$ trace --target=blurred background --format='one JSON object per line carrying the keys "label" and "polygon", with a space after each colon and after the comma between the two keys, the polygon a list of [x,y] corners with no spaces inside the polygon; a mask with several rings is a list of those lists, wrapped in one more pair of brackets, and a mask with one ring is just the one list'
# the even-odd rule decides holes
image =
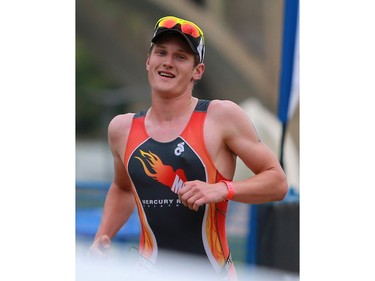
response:
{"label": "blurred background", "polygon": [[[207,99],[229,99],[239,104],[248,114],[262,139],[279,158],[283,149],[283,166],[288,178],[289,193],[282,202],[253,205],[230,202],[227,220],[227,232],[234,261],[246,268],[260,268],[270,272],[275,272],[276,280],[281,276],[297,279],[299,272],[299,101],[287,121],[287,127],[278,119],[284,27],[286,0],[135,0],[76,0],[76,225],[77,249],[84,251],[92,241],[98,226],[105,196],[111,181],[113,171],[112,158],[107,143],[107,126],[115,115],[127,112],[136,112],[150,107],[150,91],[148,84],[145,63],[155,22],[162,16],[173,15],[192,20],[204,30],[206,41],[205,74],[194,90],[194,96]],[[118,247],[117,254],[126,255],[129,249],[137,246],[139,226],[135,212],[128,224],[124,226],[114,240]],[[247,178],[249,174],[242,162],[238,161],[236,179]],[[285,143],[281,145],[283,131],[285,135]]]}

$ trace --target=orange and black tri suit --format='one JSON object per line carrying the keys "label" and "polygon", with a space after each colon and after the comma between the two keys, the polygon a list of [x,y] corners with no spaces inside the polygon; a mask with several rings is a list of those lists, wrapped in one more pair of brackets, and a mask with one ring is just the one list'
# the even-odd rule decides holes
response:
{"label": "orange and black tri suit", "polygon": [[185,181],[199,180],[210,183],[216,183],[224,178],[215,167],[206,149],[203,132],[204,123],[210,101],[204,100],[199,100],[184,131],[175,140],[168,142],[159,142],[148,136],[145,127],[145,121],[146,111],[135,114],[133,118],[126,149],[124,163],[132,182],[141,225],[141,230],[139,246],[139,253],[150,262],[156,264],[159,256],[163,253],[162,249],[207,257],[205,259],[217,272],[231,275],[236,273],[231,258],[225,231],[225,224],[228,201],[202,205],[196,212],[183,205],[179,199],[177,193]]}

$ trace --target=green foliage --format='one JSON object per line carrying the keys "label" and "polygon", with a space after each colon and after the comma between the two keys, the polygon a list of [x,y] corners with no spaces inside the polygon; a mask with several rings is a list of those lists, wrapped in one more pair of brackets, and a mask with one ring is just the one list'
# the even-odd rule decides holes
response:
{"label": "green foliage", "polygon": [[103,110],[104,112],[103,106],[95,100],[94,94],[104,89],[110,88],[114,86],[103,70],[95,59],[95,57],[86,46],[84,41],[77,37],[76,42],[76,133],[77,137],[88,137],[97,136],[102,133],[102,127]]}

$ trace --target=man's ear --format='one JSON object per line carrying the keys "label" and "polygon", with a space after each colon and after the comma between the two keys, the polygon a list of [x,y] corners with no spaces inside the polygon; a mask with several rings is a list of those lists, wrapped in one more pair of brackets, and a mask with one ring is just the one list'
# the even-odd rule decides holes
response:
{"label": "man's ear", "polygon": [[148,53],[146,61],[146,69],[148,72],[149,68],[149,64],[150,56]]}
{"label": "man's ear", "polygon": [[196,80],[200,80],[202,77],[205,69],[205,65],[202,63],[201,63],[197,65],[194,70],[193,79]]}

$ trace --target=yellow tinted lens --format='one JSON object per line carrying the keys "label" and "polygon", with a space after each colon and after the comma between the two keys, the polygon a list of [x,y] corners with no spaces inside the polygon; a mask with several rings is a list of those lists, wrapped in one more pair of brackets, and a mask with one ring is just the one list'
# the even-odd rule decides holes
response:
{"label": "yellow tinted lens", "polygon": [[178,19],[173,17],[168,17],[161,19],[158,25],[159,27],[172,28],[178,23]]}
{"label": "yellow tinted lens", "polygon": [[181,24],[181,31],[186,34],[189,35],[190,35],[195,38],[198,38],[200,36],[200,32],[196,25],[193,24],[189,22],[185,22]]}

